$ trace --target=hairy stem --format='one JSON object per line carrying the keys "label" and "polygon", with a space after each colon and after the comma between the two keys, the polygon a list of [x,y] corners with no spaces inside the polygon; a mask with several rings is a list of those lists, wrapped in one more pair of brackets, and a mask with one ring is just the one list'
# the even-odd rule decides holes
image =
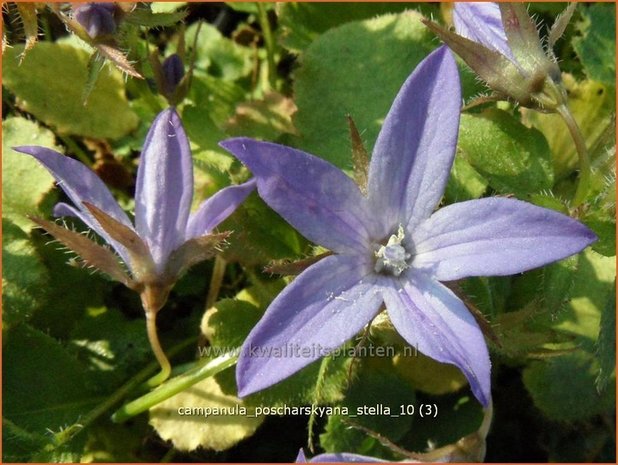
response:
{"label": "hairy stem", "polygon": [[567,126],[575,145],[579,161],[579,177],[577,186],[572,203],[572,207],[578,207],[585,201],[590,185],[591,169],[589,156],[583,136],[578,125],[570,111],[566,105],[562,103],[556,110]]}

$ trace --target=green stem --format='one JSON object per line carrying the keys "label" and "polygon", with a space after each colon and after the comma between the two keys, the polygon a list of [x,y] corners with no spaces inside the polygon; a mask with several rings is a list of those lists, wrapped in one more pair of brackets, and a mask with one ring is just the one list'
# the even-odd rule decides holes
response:
{"label": "green stem", "polygon": [[275,89],[276,83],[276,74],[275,51],[275,43],[267,12],[265,7],[261,2],[257,2],[258,16],[258,21],[262,30],[267,53],[268,79],[270,85],[272,89]]}
{"label": "green stem", "polygon": [[147,410],[161,402],[190,387],[202,380],[218,373],[236,364],[238,357],[238,351],[233,351],[222,356],[217,357],[197,366],[193,369],[184,374],[169,380],[165,383],[147,394],[124,405],[112,415],[112,421],[119,423],[124,421]]}
{"label": "green stem", "polygon": [[92,161],[85,151],[82,150],[79,146],[71,137],[67,136],[59,136],[59,137],[67,148],[76,155],[79,160],[87,166],[92,166]]}
{"label": "green stem", "polygon": [[[141,370],[132,378],[123,385],[104,401],[84,416],[80,418],[79,423],[72,426],[79,426],[74,428],[69,427],[70,433],[57,435],[55,446],[58,447],[66,443],[91,424],[140,385],[156,368],[157,364],[153,362],[148,365]],[[195,342],[194,339],[190,339],[177,345],[170,350],[170,354],[175,354],[181,351],[191,344]]]}
{"label": "green stem", "polygon": [[[183,374],[191,369],[195,368],[195,361],[184,363],[184,364],[173,366],[170,376],[174,377]],[[153,389],[159,386],[161,383],[154,384],[157,380],[152,381],[156,377],[152,377],[142,384],[136,389],[136,393],[140,394],[148,392]],[[198,338],[193,336],[190,340],[197,344]]]}
{"label": "green stem", "polygon": [[225,272],[226,265],[226,261],[221,256],[217,255],[215,259],[212,276],[210,283],[209,290],[206,301],[205,310],[210,309],[214,305],[218,298]]}
{"label": "green stem", "polygon": [[171,366],[169,361],[162,348],[158,337],[156,323],[156,312],[146,311],[146,321],[148,338],[155,356],[161,368],[161,371],[146,382],[150,385],[157,386],[166,380],[169,376],[171,372]]}
{"label": "green stem", "polygon": [[575,145],[579,160],[579,178],[575,194],[573,198],[572,205],[574,208],[580,206],[585,200],[590,186],[591,170],[590,161],[584,138],[576,121],[566,105],[562,103],[556,110],[567,126]]}

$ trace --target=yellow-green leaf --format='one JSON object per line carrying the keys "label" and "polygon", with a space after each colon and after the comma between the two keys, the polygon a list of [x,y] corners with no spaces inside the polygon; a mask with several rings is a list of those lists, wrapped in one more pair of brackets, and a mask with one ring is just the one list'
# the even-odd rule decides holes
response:
{"label": "yellow-green leaf", "polygon": [[222,451],[228,449],[247,437],[251,436],[263,421],[264,417],[251,416],[241,400],[234,396],[224,394],[214,378],[207,378],[188,389],[172,397],[150,409],[150,423],[164,440],[171,441],[175,448],[182,451],[191,451],[200,447],[217,451]]}
{"label": "yellow-green leaf", "polygon": [[117,139],[131,132],[137,126],[138,118],[129,107],[125,94],[124,80],[121,73],[109,66],[100,75],[85,105],[82,97],[88,78],[89,53],[82,49],[66,44],[43,42],[29,52],[19,66],[19,55],[24,49],[20,46],[7,50],[3,58],[3,85],[15,94],[18,107],[32,114],[46,124],[52,126],[61,134],[72,134],[89,137]]}

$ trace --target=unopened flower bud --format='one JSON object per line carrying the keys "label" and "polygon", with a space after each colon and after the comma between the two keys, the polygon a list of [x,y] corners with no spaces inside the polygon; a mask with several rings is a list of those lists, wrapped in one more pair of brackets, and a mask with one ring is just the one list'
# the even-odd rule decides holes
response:
{"label": "unopened flower bud", "polygon": [[116,29],[116,19],[114,15],[117,9],[115,3],[87,3],[74,8],[74,16],[77,21],[86,31],[91,38],[95,39],[101,36],[113,34]]}
{"label": "unopened flower bud", "polygon": [[[518,3],[472,3],[456,3],[453,17],[457,33],[452,32],[430,21],[424,23],[433,31],[477,73],[495,93],[495,97],[510,99],[523,106],[543,111],[552,112],[566,103],[566,95],[561,82],[561,73],[551,49],[544,49],[536,26],[523,5]],[[566,26],[573,11],[572,5],[552,28],[550,46],[554,43]]]}
{"label": "unopened flower bud", "polygon": [[184,65],[180,56],[175,53],[165,59],[162,64],[163,78],[164,92],[168,95],[173,95],[177,86],[185,75]]}

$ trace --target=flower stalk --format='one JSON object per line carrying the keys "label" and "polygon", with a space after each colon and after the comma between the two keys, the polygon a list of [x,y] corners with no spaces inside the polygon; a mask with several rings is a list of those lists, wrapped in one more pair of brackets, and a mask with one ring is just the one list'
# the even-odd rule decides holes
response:
{"label": "flower stalk", "polygon": [[578,125],[565,103],[557,107],[556,111],[560,116],[566,125],[575,144],[579,162],[579,177],[575,193],[572,202],[572,207],[576,208],[582,204],[586,199],[590,187],[591,169],[590,161],[588,152],[584,138]]}
{"label": "flower stalk", "polygon": [[171,372],[171,365],[160,343],[156,325],[156,317],[158,312],[150,310],[145,308],[147,333],[150,344],[154,354],[161,368],[160,372],[149,380],[148,383],[156,386],[168,379]]}
{"label": "flower stalk", "polygon": [[192,159],[188,140],[179,116],[173,107],[160,113],[155,120],[144,143],[137,175],[135,198],[135,222],[131,220],[116,201],[107,187],[90,168],[76,160],[44,147],[24,146],[14,149],[37,159],[51,174],[74,204],[60,203],[53,208],[55,216],[76,216],[105,240],[115,252],[55,223],[38,218],[31,219],[79,256],[83,265],[96,269],[139,293],[145,313],[148,339],[162,371],[148,382],[155,386],[167,379],[171,371],[170,363],[162,348],[157,334],[156,317],[167,301],[170,291],[179,278],[192,266],[216,255],[230,232],[213,233],[214,229],[232,213],[254,189],[255,181],[225,188],[201,204],[195,212],[190,211],[194,188]]}

